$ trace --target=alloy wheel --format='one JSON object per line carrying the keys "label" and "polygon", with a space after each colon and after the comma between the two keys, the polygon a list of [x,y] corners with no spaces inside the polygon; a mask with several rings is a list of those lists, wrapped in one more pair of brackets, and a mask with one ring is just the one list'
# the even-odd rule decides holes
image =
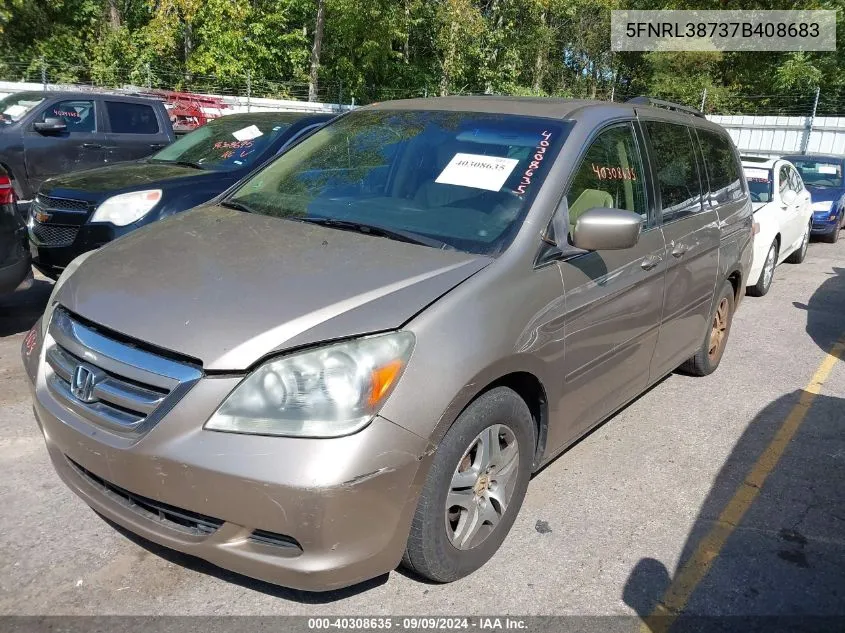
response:
{"label": "alloy wheel", "polygon": [[770,285],[772,280],[775,267],[776,255],[776,249],[775,245],[772,245],[767,256],[764,266],[763,275],[764,288],[768,288]]}
{"label": "alloy wheel", "polygon": [[728,323],[729,302],[727,297],[723,297],[719,303],[713,319],[708,356],[711,362],[715,362],[720,357],[726,335]]}
{"label": "alloy wheel", "polygon": [[445,515],[447,534],[453,546],[461,550],[471,549],[479,545],[491,534],[506,512],[517,481],[519,469],[519,446],[514,432],[508,426],[497,424],[486,428],[472,441],[459,461],[451,480],[446,502]]}

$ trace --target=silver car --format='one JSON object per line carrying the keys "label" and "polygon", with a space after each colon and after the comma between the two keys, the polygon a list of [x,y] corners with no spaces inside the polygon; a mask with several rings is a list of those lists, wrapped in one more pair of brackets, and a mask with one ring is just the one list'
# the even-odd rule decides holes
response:
{"label": "silver car", "polygon": [[144,538],[253,577],[306,590],[328,590],[380,575],[402,563],[425,578],[446,583],[471,573],[492,557],[515,521],[532,473],[679,365],[693,374],[710,374],[721,362],[734,312],[746,285],[752,250],[752,209],[737,152],[723,129],[675,105],[484,97],[389,102],[362,108],[334,120],[213,203],[146,227],[71,263],[56,285],[44,316],[26,338],[22,355],[32,383],[35,415],[56,470],[69,487],[97,512]]}

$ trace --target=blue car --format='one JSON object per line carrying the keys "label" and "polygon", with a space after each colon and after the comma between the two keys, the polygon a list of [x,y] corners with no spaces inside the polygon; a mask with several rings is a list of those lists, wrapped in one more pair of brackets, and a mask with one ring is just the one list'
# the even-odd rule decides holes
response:
{"label": "blue car", "polygon": [[829,154],[812,154],[808,155],[795,155],[782,157],[795,165],[812,197],[813,218],[812,233],[827,242],[833,243],[838,240],[845,215],[845,181],[842,174],[845,169],[845,156]]}

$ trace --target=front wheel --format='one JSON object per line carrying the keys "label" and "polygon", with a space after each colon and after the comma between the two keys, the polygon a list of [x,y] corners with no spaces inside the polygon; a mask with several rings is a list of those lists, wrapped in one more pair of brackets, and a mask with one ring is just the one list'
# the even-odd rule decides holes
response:
{"label": "front wheel", "polygon": [[507,387],[497,387],[483,394],[466,408],[441,441],[422,491],[412,524],[402,564],[412,571],[435,582],[450,582],[468,575],[483,565],[495,554],[512,526],[526,493],[534,454],[534,425],[528,406],[520,396]]}
{"label": "front wheel", "polygon": [[715,299],[710,322],[702,346],[695,355],[681,366],[681,370],[696,376],[703,376],[711,374],[718,368],[725,349],[730,331],[735,304],[734,295],[734,290],[730,282],[725,281]]}
{"label": "front wheel", "polygon": [[809,245],[812,223],[810,222],[805,229],[802,242],[798,249],[791,254],[785,261],[791,264],[800,264],[805,260]]}

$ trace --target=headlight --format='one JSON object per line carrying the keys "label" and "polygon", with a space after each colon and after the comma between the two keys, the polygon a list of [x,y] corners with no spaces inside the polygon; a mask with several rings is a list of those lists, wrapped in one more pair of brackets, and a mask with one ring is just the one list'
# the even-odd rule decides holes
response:
{"label": "headlight", "polygon": [[833,207],[834,203],[833,201],[825,201],[821,202],[816,202],[812,204],[812,211],[815,213],[827,213],[831,211]]}
{"label": "headlight", "polygon": [[395,332],[328,346],[268,361],[244,379],[232,392],[205,425],[205,429],[253,434],[305,437],[335,437],[350,434],[362,428],[370,422],[390,393],[404,370],[414,345],[414,336],[409,332]]}
{"label": "headlight", "polygon": [[89,222],[109,222],[117,226],[125,226],[138,220],[155,207],[162,197],[162,193],[160,189],[121,194],[110,197],[98,206]]}
{"label": "headlight", "polygon": [[96,252],[94,250],[85,252],[74,258],[62,272],[54,285],[47,303],[42,319],[41,330],[42,340],[48,329],[49,323],[56,306],[55,297],[58,295],[59,291],[68,279],[79,267],[85,260]]}

